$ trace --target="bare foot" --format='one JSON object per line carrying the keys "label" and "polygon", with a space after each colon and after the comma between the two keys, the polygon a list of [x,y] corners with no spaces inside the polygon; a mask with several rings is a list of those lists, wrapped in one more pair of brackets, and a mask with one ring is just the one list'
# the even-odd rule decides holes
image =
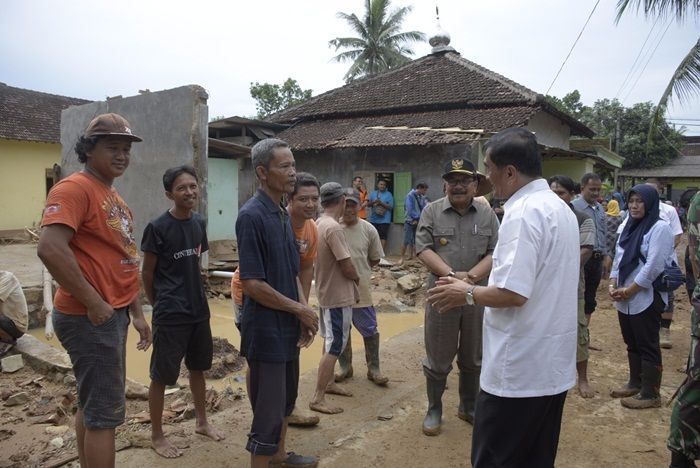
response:
{"label": "bare foot", "polygon": [[167,440],[164,435],[157,437],[152,437],[152,447],[155,452],[161,456],[165,458],[176,458],[182,456],[182,451]]}
{"label": "bare foot", "polygon": [[225,434],[216,428],[212,426],[208,422],[201,426],[197,426],[194,431],[197,433],[209,437],[216,441],[220,441],[225,439]]}
{"label": "bare foot", "polygon": [[338,385],[334,382],[330,382],[332,383],[329,383],[326,389],[326,393],[331,394],[333,394],[343,396],[351,397],[354,395],[351,391],[344,388]]}
{"label": "bare foot", "polygon": [[343,408],[331,406],[327,404],[324,399],[320,402],[310,402],[309,407],[311,410],[327,414],[338,414],[343,412]]}
{"label": "bare foot", "polygon": [[581,397],[584,398],[593,398],[595,395],[595,391],[592,389],[587,381],[579,381],[578,386],[578,391]]}

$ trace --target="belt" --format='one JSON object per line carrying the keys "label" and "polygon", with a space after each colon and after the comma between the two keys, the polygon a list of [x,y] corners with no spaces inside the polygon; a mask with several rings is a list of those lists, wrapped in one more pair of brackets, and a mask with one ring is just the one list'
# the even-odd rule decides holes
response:
{"label": "belt", "polygon": [[592,257],[594,259],[599,259],[603,257],[604,255],[602,251],[594,251]]}

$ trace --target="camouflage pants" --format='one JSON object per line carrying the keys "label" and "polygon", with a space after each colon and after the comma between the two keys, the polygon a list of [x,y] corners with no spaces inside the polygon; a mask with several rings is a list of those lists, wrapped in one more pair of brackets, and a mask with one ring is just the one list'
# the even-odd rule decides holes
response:
{"label": "camouflage pants", "polygon": [[670,432],[667,444],[669,449],[680,453],[691,459],[700,459],[700,399],[700,325],[699,321],[700,305],[694,296],[691,317],[691,346],[688,361],[688,377],[680,389],[673,407],[670,425]]}

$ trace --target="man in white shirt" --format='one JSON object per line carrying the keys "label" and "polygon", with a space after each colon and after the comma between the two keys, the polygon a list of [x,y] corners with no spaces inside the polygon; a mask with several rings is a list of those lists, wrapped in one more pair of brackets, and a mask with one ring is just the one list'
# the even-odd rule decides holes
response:
{"label": "man in white shirt", "polygon": [[[674,294],[672,291],[668,293],[668,302],[666,310],[661,315],[661,325],[659,335],[661,348],[668,349],[672,349],[672,342],[670,332],[670,327],[672,322],[674,310]],[[662,202],[659,205],[659,214],[661,219],[668,223],[674,236],[674,248],[679,244],[683,230],[677,211],[674,207]],[[662,193],[662,185],[658,178],[647,178],[645,183],[654,187],[661,196]],[[620,224],[616,234],[620,235],[627,223],[629,216]],[[678,262],[676,255],[674,251],[672,260]]]}
{"label": "man in white shirt", "polygon": [[550,190],[542,176],[542,161],[535,136],[525,128],[511,128],[494,135],[486,144],[485,166],[496,197],[509,199],[504,207],[505,214],[499,232],[499,239],[493,254],[493,266],[488,286],[476,286],[454,278],[441,278],[429,294],[429,302],[439,310],[448,310],[465,303],[485,305],[483,336],[483,355],[480,392],[477,401],[472,444],[471,460],[474,467],[554,467],[563,409],[567,391],[576,383],[577,299],[579,252],[579,237],[577,220],[571,209]]}

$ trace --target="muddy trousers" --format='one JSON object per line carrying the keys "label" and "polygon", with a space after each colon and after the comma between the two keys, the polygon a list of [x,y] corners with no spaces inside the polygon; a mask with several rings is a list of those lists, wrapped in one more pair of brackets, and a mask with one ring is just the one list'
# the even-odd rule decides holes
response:
{"label": "muddy trousers", "polygon": [[700,426],[700,329],[698,305],[695,305],[691,313],[691,344],[688,361],[688,375],[686,380],[682,385],[673,406],[670,425],[670,431],[667,443],[669,449],[680,454],[691,460],[700,459],[700,436],[697,431]]}
{"label": "muddy trousers", "polygon": [[563,408],[567,392],[549,396],[520,398],[499,397],[488,393],[482,389],[477,398],[476,416],[472,439],[471,461],[474,468],[553,468],[557,452]]}

